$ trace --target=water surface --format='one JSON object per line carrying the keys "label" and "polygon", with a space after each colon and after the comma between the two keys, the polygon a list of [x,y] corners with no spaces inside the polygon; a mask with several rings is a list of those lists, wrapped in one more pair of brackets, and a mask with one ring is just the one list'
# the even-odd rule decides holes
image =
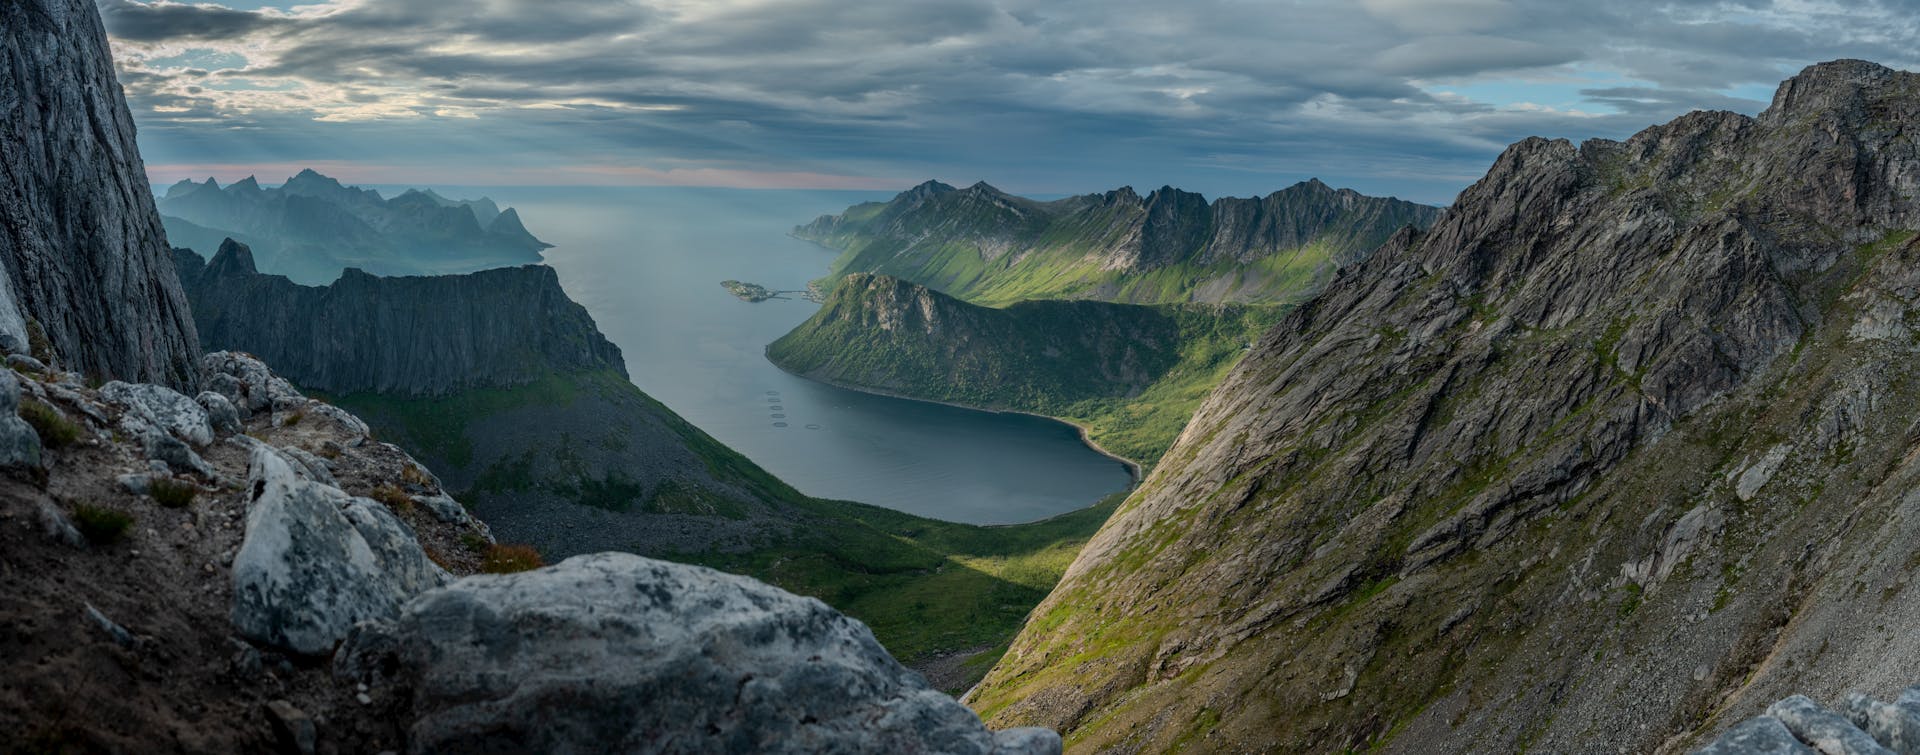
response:
{"label": "water surface", "polygon": [[813,313],[817,305],[797,298],[749,304],[730,296],[718,283],[732,278],[778,289],[804,289],[807,281],[824,275],[835,253],[785,235],[795,224],[888,194],[695,189],[443,188],[448,197],[486,194],[518,209],[529,230],[555,247],[546,254],[570,296],[588,308],[603,332],[622,349],[634,383],[679,414],[809,495],[870,503],[943,520],[988,524],[1031,521],[1086,506],[1129,485],[1127,468],[1085,446],[1072,427],[1042,418],[983,412],[847,391],[789,375],[765,360],[763,348]]}

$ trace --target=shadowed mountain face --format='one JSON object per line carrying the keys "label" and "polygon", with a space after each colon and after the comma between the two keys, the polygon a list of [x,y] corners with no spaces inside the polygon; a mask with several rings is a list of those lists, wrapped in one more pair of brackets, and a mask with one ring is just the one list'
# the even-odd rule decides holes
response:
{"label": "shadowed mountain face", "polygon": [[875,272],[922,284],[976,303],[1005,304],[1027,299],[1080,298],[1132,303],[1291,303],[1313,295],[1338,266],[1358,260],[1404,226],[1428,227],[1442,210],[1399,200],[1369,197],[1312,180],[1257,199],[1225,198],[1208,203],[1202,196],[1165,186],[1142,198],[1130,188],[1045,202],[1008,195],[982,182],[962,190],[931,180],[886,202],[859,205],[795,229],[795,235],[842,251],[834,273]]}
{"label": "shadowed mountain face", "polygon": [[209,348],[245,350],[262,358],[305,387],[334,394],[373,392],[399,396],[433,396],[479,388],[504,388],[527,384],[549,374],[607,370],[626,375],[621,352],[600,333],[586,310],[566,297],[552,268],[532,265],[453,276],[381,278],[350,268],[328,287],[300,286],[281,276],[259,274],[247,246],[228,241],[208,263],[189,250],[176,250],[178,273],[193,301],[195,314]]}
{"label": "shadowed mountain face", "polygon": [[1074,748],[1161,751],[1182,743],[1214,750],[1573,751],[1680,749],[1796,690],[1830,701],[1852,688],[1888,698],[1920,674],[1919,611],[1909,586],[1920,548],[1920,469],[1911,441],[1920,422],[1920,203],[1920,77],[1854,60],[1816,65],[1783,84],[1760,117],[1699,111],[1620,142],[1527,140],[1510,147],[1429,232],[1403,231],[1268,333],[1196,414],[1160,467],[1086,548],[970,702],[997,723],[1044,722],[1067,729]]}
{"label": "shadowed mountain face", "polygon": [[0,344],[12,351],[26,351],[29,319],[38,323],[59,363],[92,376],[186,385],[194,380],[199,349],[187,304],[170,271],[171,259],[135,144],[135,130],[112,67],[98,13],[89,0],[11,0],[0,7],[0,143],[0,266]]}
{"label": "shadowed mountain face", "polygon": [[457,273],[540,261],[539,251],[550,246],[531,236],[512,207],[502,211],[491,199],[451,200],[431,191],[410,190],[388,200],[373,190],[347,186],[311,170],[304,170],[278,187],[265,190],[251,177],[223,188],[213,180],[176,182],[157,202],[173,245],[208,253],[229,237],[249,243],[265,272],[284,275],[303,283],[328,283],[345,268],[356,267],[381,275]]}

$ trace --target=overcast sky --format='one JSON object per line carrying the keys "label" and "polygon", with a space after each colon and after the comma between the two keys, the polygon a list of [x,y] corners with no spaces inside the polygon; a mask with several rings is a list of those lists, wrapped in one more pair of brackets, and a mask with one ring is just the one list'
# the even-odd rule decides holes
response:
{"label": "overcast sky", "polygon": [[1618,138],[1698,107],[1758,113],[1779,81],[1813,61],[1856,56],[1911,70],[1920,66],[1920,2],[1392,0],[1266,2],[1230,0],[342,0],[328,2],[101,0],[153,180],[259,173],[270,184],[309,164],[353,182],[486,185],[645,184],[898,189],[927,178],[1051,194],[1170,184],[1216,196],[1263,194],[1311,176],[1364,191],[1444,204],[1479,175],[1504,145],[1527,135]]}

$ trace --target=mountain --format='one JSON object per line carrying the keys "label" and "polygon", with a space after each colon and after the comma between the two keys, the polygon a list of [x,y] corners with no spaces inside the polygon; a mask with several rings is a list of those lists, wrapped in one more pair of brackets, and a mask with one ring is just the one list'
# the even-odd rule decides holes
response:
{"label": "mountain", "polygon": [[[501,545],[420,463],[341,408],[304,396],[255,357],[231,351],[199,355],[151,203],[143,204],[137,151],[95,5],[89,0],[11,0],[0,8],[0,77],[8,85],[0,132],[0,208],[6,231],[0,410],[0,582],[0,748],[10,752],[492,752],[741,751],[1058,753],[1058,735],[1044,730],[988,731],[973,713],[894,660],[866,626],[824,605],[749,578],[621,553],[589,554],[546,567],[530,548]],[[59,363],[173,380],[193,396],[156,383],[95,382]],[[872,562],[901,554],[908,538],[874,530],[857,548]],[[245,276],[244,251],[235,245],[196,275]],[[938,558],[899,567],[924,576],[946,562]],[[53,366],[23,352],[59,355]]]}
{"label": "mountain", "polygon": [[1438,208],[1332,188],[1314,179],[1257,199],[1225,198],[1209,202],[1199,195],[1164,186],[1143,198],[1129,188],[1044,202],[1009,195],[981,182],[963,190],[931,180],[882,203],[866,203],[796,228],[793,235],[842,251],[832,267],[835,277],[854,272],[882,273],[927,286],[974,303],[1000,305],[1028,299],[1064,298],[1152,304],[1197,302],[1292,303],[1312,295],[1338,266],[1357,260],[1404,226],[1428,227],[1442,214]]}
{"label": "mountain", "polygon": [[177,271],[192,301],[203,338],[211,347],[243,349],[261,357],[308,388],[333,394],[372,392],[404,396],[436,396],[470,389],[524,385],[553,372],[611,371],[626,376],[620,350],[601,335],[586,310],[566,297],[552,268],[534,265],[495,269],[457,276],[383,278],[350,268],[328,287],[301,286],[284,277],[259,274],[248,246],[228,241],[207,264],[189,250],[176,250]]}
{"label": "mountain", "polygon": [[1620,142],[1529,139],[1511,146],[1429,232],[1403,231],[1273,328],[1203,405],[1161,465],[1089,544],[969,702],[993,723],[1046,722],[1063,728],[1073,750],[1169,750],[1678,752],[1793,691],[1832,701],[1855,689],[1886,699],[1920,675],[1920,610],[1910,583],[1920,559],[1920,463],[1912,440],[1920,419],[1915,324],[1920,321],[1920,143],[1920,77],[1858,60],[1815,65],[1784,83],[1760,116],[1698,111]]}
{"label": "mountain", "polygon": [[347,186],[307,168],[275,188],[262,188],[253,176],[223,188],[212,177],[203,182],[182,181],[172,185],[157,202],[169,237],[175,245],[207,252],[218,249],[220,240],[235,238],[250,244],[264,270],[314,285],[331,281],[345,268],[356,267],[381,275],[411,275],[464,272],[540,261],[539,251],[551,247],[528,232],[513,209],[500,210],[491,199],[451,200],[430,191],[409,190],[389,200],[374,190]]}
{"label": "mountain", "polygon": [[[450,276],[382,278],[351,270],[327,287],[304,286],[255,270],[247,247],[230,241],[208,262],[189,250],[176,250],[179,272],[209,345],[264,356],[300,387],[318,392],[365,419],[382,438],[404,447],[436,472],[441,483],[506,541],[533,545],[550,560],[601,550],[619,550],[724,568],[826,600],[869,623],[889,650],[910,662],[1004,644],[1066,566],[1066,559],[1111,512],[1111,502],[1035,524],[988,528],[934,521],[875,507],[806,497],[673,413],[628,381],[620,351],[601,335],[589,314],[567,297],[550,267],[524,266]],[[943,688],[959,692],[986,670],[978,663],[943,681]]]}
{"label": "mountain", "polygon": [[1064,418],[1086,427],[1091,441],[1128,459],[1150,467],[1172,442],[1206,393],[1241,356],[1248,344],[1280,317],[1274,309],[1211,305],[1133,305],[1091,301],[1042,300],[1017,303],[1000,310],[973,304],[885,275],[853,274],[840,283],[813,316],[767,348],[768,359],[789,372],[845,387],[997,410],[1014,410]]}
{"label": "mountain", "polygon": [[[106,37],[92,3],[79,0],[8,2],[0,10],[0,90],[7,93],[0,111],[0,135],[11,135],[0,152],[0,186],[8,190],[0,206],[0,345],[12,351],[29,351],[100,379],[120,378],[182,386],[197,379],[198,342],[185,299],[170,273],[170,257],[136,147],[135,129],[106,51]],[[30,325],[47,340],[36,346]]]}

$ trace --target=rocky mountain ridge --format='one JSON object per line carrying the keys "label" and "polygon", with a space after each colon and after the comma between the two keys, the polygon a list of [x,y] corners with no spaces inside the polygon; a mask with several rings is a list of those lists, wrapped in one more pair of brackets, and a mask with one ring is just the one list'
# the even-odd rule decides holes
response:
{"label": "rocky mountain ridge", "polygon": [[314,285],[329,282],[344,269],[357,267],[386,276],[465,272],[499,266],[539,262],[539,251],[551,247],[528,232],[514,208],[500,209],[491,199],[451,200],[431,191],[409,190],[388,200],[375,190],[348,186],[307,168],[274,188],[263,188],[253,176],[223,188],[212,177],[198,183],[184,180],[173,184],[156,203],[172,243],[210,256],[227,237],[249,244],[259,256],[262,269]]}
{"label": "rocky mountain ridge", "polygon": [[835,276],[856,272],[883,273],[978,303],[1001,305],[1025,299],[1080,298],[1132,303],[1288,303],[1309,297],[1337,267],[1367,253],[1403,226],[1430,226],[1442,211],[1438,208],[1332,188],[1314,179],[1259,198],[1223,198],[1209,202],[1203,196],[1165,186],[1142,197],[1130,188],[1045,202],[1008,195],[983,182],[961,190],[933,180],[902,193],[889,202],[863,204],[796,228],[793,235],[843,251],[833,268]]}
{"label": "rocky mountain ridge", "polygon": [[553,269],[538,265],[488,270],[459,276],[378,277],[351,267],[329,286],[301,286],[282,276],[260,274],[248,246],[228,240],[208,262],[189,250],[175,250],[176,269],[207,348],[244,350],[262,357],[306,388],[333,394],[372,392],[400,396],[438,396],[471,389],[523,386],[550,374],[606,370],[626,376],[623,354],[600,333],[588,312],[566,296]]}
{"label": "rocky mountain ridge", "polygon": [[11,190],[0,209],[0,343],[101,379],[119,378],[184,386],[193,379],[199,346],[187,304],[169,270],[171,262],[136,145],[135,129],[106,50],[107,40],[97,12],[89,0],[25,0],[0,6],[0,134],[9,137],[0,156],[0,185]]}
{"label": "rocky mountain ridge", "polygon": [[1912,449],[1915,276],[1920,274],[1920,149],[1907,135],[1920,126],[1920,78],[1859,60],[1815,65],[1785,83],[1760,117],[1700,111],[1618,142],[1530,139],[1511,146],[1429,232],[1402,231],[1271,331],[1202,407],[1161,466],[1091,542],[970,702],[993,722],[1057,725],[1077,750],[1158,750],[1183,742],[1209,749],[1659,751],[1682,750],[1793,691],[1833,700],[1851,689],[1887,697],[1920,674],[1914,602],[1900,599],[1920,558]]}

